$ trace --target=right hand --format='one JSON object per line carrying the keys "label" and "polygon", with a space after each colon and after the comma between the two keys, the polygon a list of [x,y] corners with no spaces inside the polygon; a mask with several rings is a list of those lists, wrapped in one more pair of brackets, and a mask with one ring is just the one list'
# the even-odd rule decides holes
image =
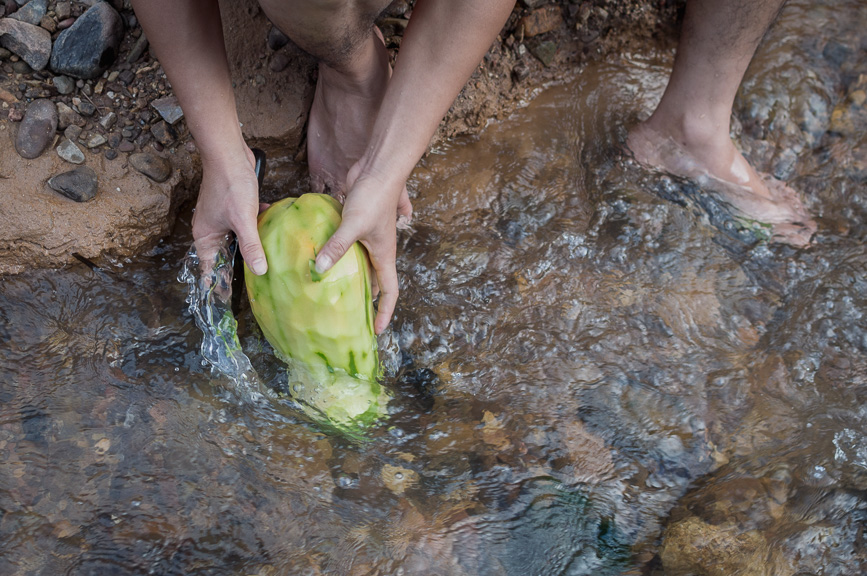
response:
{"label": "right hand", "polygon": [[203,158],[203,174],[196,207],[192,222],[192,231],[197,253],[201,262],[211,262],[231,233],[236,235],[242,256],[254,274],[261,275],[267,271],[267,263],[258,233],[257,218],[260,209],[257,178],[254,171],[255,159],[251,150],[244,144],[244,154],[219,160]]}

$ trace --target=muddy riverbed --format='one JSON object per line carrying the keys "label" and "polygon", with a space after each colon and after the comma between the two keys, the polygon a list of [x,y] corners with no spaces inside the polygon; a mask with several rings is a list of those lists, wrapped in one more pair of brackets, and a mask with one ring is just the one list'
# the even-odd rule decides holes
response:
{"label": "muddy riverbed", "polygon": [[[867,14],[861,1],[812,2],[790,1],[751,67],[736,105],[737,141],[756,165],[779,175],[801,192],[821,224],[813,247],[803,251],[757,244],[702,212],[688,185],[639,168],[621,151],[627,128],[654,108],[674,56],[670,50],[630,53],[588,66],[571,82],[548,89],[507,120],[490,125],[481,135],[444,142],[418,166],[409,183],[416,211],[414,228],[398,238],[402,293],[391,329],[381,340],[393,397],[388,420],[360,443],[323,430],[285,401],[243,402],[229,381],[204,366],[198,349],[201,336],[183,307],[186,287],[176,279],[190,239],[188,212],[150,256],[95,270],[82,265],[3,278],[0,310],[0,574],[328,574],[483,575],[564,574],[853,575],[867,572],[867,407],[867,252],[866,247]],[[276,387],[287,378],[245,307],[239,316],[241,341],[263,381]],[[302,166],[277,158],[268,174],[266,196],[303,191]]]}

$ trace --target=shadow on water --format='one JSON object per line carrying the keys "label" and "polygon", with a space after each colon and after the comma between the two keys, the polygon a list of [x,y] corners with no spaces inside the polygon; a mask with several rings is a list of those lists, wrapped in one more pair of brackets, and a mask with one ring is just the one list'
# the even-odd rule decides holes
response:
{"label": "shadow on water", "polygon": [[[491,127],[480,137],[450,143],[423,160],[410,181],[416,212],[415,230],[400,237],[402,297],[385,347],[395,398],[388,421],[362,443],[326,433],[284,402],[240,403],[223,381],[202,365],[198,333],[183,307],[186,288],[175,280],[189,237],[187,222],[147,259],[114,264],[110,278],[83,265],[4,279],[0,303],[0,574],[775,574],[855,574],[867,572],[863,526],[867,516],[867,362],[865,215],[867,48],[863,5],[847,1],[824,4],[790,2],[752,65],[737,104],[738,142],[758,167],[775,172],[801,190],[822,224],[814,247],[807,251],[761,246],[717,227],[702,207],[659,197],[669,182],[636,166],[619,151],[628,126],[651,110],[663,88],[672,54],[631,54],[588,68],[570,85],[549,89],[511,120]],[[244,309],[239,318],[241,341],[263,381],[279,385],[284,371]]]}

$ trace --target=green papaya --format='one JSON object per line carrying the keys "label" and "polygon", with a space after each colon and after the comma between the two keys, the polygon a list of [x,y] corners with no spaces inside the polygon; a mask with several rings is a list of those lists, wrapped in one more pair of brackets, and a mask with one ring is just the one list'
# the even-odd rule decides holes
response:
{"label": "green papaya", "polygon": [[356,242],[330,270],[320,275],[315,268],[315,257],[340,224],[342,205],[326,194],[305,194],[298,198],[287,198],[273,204],[258,217],[258,230],[268,263],[268,272],[261,276],[254,275],[245,264],[246,288],[252,311],[265,337],[279,355],[290,364],[290,392],[304,405],[338,425],[369,424],[383,415],[388,398],[378,382],[381,372],[376,337],[373,327],[374,313],[371,292],[369,259],[363,246]]}

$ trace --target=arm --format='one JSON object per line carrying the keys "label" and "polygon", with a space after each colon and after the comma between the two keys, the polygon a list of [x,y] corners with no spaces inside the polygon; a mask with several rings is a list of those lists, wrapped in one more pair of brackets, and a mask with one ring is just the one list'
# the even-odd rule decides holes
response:
{"label": "arm", "polygon": [[415,7],[400,50],[396,66],[378,115],[367,150],[349,172],[347,180],[348,193],[343,212],[343,223],[317,256],[316,268],[325,271],[344,254],[354,241],[359,240],[368,250],[381,293],[375,329],[378,334],[387,326],[397,301],[398,287],[396,268],[396,217],[399,199],[407,178],[425,151],[440,121],[506,21],[514,5],[514,0],[419,0]]}
{"label": "arm", "polygon": [[203,164],[203,177],[193,222],[193,234],[199,255],[204,259],[232,230],[236,233],[242,254],[250,267],[258,274],[265,273],[267,265],[258,235],[256,220],[259,206],[257,182],[253,170],[254,160],[251,152],[244,142],[237,115],[229,68],[225,52],[219,8],[217,0],[133,0],[135,11],[183,109],[190,130],[200,151]]}

